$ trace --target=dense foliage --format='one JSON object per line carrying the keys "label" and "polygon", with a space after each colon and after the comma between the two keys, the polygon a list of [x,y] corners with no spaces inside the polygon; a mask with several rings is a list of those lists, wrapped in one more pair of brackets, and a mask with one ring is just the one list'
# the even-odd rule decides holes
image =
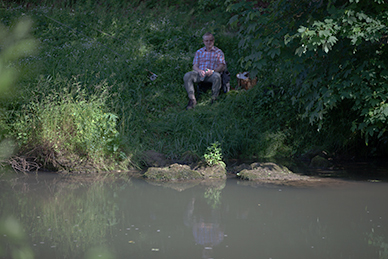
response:
{"label": "dense foliage", "polygon": [[[117,166],[140,165],[143,151],[152,149],[165,154],[172,159],[180,160],[189,151],[200,157],[216,142],[223,158],[281,157],[301,154],[313,148],[352,153],[373,154],[386,150],[388,107],[386,103],[387,91],[386,57],[387,47],[387,8],[383,0],[377,0],[366,4],[356,1],[322,1],[293,0],[253,1],[150,1],[65,1],[38,0],[18,3],[0,2],[1,23],[10,38],[16,30],[19,18],[28,16],[33,23],[30,32],[38,43],[36,54],[25,53],[12,59],[3,57],[8,45],[0,43],[0,65],[19,72],[19,81],[3,91],[0,100],[0,140],[14,138],[19,146],[19,154],[31,154],[43,164],[49,158],[67,154],[66,159],[51,161],[55,168],[69,160],[104,164],[105,170]],[[238,89],[222,95],[215,104],[210,105],[210,93],[201,94],[196,110],[186,111],[187,96],[183,86],[183,75],[190,70],[195,51],[202,46],[201,36],[208,30],[216,35],[216,45],[224,51],[232,77],[232,87],[237,87],[236,74],[244,70],[259,78],[257,86],[248,91]],[[43,154],[39,159],[37,152]]]}
{"label": "dense foliage", "polygon": [[[281,87],[287,97],[289,104],[298,108],[295,115],[305,118],[320,131],[326,144],[334,143],[338,146],[361,147],[356,143],[361,140],[386,150],[388,107],[386,102],[388,95],[387,73],[388,29],[388,6],[385,0],[363,1],[351,0],[317,1],[295,0],[276,0],[263,3],[243,2],[235,4],[231,8],[236,14],[231,20],[232,24],[238,25],[240,41],[239,45],[244,55],[239,61],[263,82]],[[288,121],[296,119],[292,117]]]}

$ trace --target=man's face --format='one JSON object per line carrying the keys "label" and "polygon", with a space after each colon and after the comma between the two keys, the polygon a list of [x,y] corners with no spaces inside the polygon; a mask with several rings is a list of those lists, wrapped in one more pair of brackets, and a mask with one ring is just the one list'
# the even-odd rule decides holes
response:
{"label": "man's face", "polygon": [[203,42],[206,48],[209,50],[214,46],[214,37],[210,35],[208,36],[204,36],[203,38]]}

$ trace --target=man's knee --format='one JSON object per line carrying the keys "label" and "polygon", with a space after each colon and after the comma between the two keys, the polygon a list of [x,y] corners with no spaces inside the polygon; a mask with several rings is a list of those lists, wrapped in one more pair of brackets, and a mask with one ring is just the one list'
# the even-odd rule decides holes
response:
{"label": "man's knee", "polygon": [[218,79],[221,79],[221,74],[218,72],[214,72],[213,75],[214,76]]}
{"label": "man's knee", "polygon": [[214,86],[215,83],[216,85],[221,84],[221,74],[217,72],[214,72],[212,76],[211,80]]}
{"label": "man's knee", "polygon": [[184,82],[187,82],[189,77],[188,73],[189,75],[189,72],[185,74],[183,78]]}
{"label": "man's knee", "polygon": [[189,71],[191,72],[187,72],[184,76],[183,78],[184,82],[188,82],[190,80],[194,80],[194,79],[196,75],[195,76],[195,71]]}

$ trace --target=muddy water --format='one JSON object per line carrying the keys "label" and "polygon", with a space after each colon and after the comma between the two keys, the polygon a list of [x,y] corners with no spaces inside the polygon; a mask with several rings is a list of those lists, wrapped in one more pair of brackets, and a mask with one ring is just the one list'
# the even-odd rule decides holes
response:
{"label": "muddy water", "polygon": [[[101,178],[97,180],[64,177],[45,174],[27,176],[2,174],[0,178],[0,212],[2,220],[0,251],[1,258],[10,258],[12,252],[26,249],[37,258],[273,258],[388,258],[388,184],[383,182],[345,181],[331,186],[302,188],[271,185],[259,186],[247,186],[235,179],[218,182],[209,182],[200,184],[190,183],[177,185],[159,186],[126,176]],[[13,229],[17,237],[11,232],[9,228]]]}

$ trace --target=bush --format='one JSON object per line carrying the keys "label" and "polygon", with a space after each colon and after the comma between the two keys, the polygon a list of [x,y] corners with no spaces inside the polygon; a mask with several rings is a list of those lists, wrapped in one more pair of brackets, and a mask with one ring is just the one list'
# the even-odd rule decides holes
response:
{"label": "bush", "polygon": [[208,147],[206,153],[204,154],[204,158],[206,162],[209,166],[213,166],[219,164],[223,164],[222,150],[219,142],[214,142],[216,143],[212,143],[212,145]]}
{"label": "bush", "polygon": [[[386,1],[381,0],[367,1],[332,1],[276,0],[267,2],[240,1],[229,7],[237,14],[229,21],[239,28],[240,64],[265,84],[274,84],[283,88],[289,102],[294,106],[293,113],[282,113],[300,124],[296,128],[303,129],[309,136],[303,134],[300,143],[308,139],[311,145],[324,144],[338,150],[350,145],[366,150],[365,143],[372,145],[386,153],[388,110],[386,102],[388,95],[387,87],[386,56],[387,49],[386,38],[388,31],[386,19],[388,12]],[[293,132],[293,136],[297,138],[298,132]],[[277,105],[271,109],[276,111]]]}
{"label": "bush", "polygon": [[40,152],[46,154],[45,158],[41,157],[39,162],[44,164],[51,163],[56,167],[61,167],[63,160],[68,160],[70,156],[76,155],[76,159],[85,160],[96,166],[102,166],[101,162],[110,158],[118,158],[119,154],[120,140],[119,134],[116,128],[117,116],[107,111],[106,102],[109,95],[107,84],[102,84],[95,86],[95,94],[87,96],[78,81],[60,78],[54,79],[50,78],[46,79],[41,79],[39,83],[42,89],[47,89],[54,84],[61,87],[63,90],[55,90],[50,93],[35,93],[35,100],[23,106],[19,114],[19,118],[13,125],[15,136],[21,146],[22,153],[25,153],[27,149],[40,149]]}

